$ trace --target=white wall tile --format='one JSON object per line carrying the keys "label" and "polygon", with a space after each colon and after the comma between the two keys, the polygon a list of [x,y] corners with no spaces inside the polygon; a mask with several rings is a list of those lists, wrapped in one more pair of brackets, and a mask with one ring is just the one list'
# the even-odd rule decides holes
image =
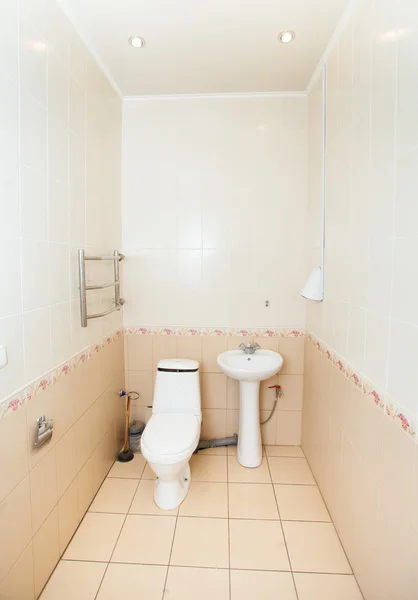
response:
{"label": "white wall tile", "polygon": [[[0,371],[0,401],[34,378],[121,326],[121,314],[93,323],[87,329],[81,328],[78,288],[77,249],[85,247],[86,240],[93,245],[86,250],[100,254],[108,254],[121,245],[120,173],[121,169],[121,102],[88,52],[56,1],[21,0],[18,7],[16,0],[4,0],[1,9],[0,32],[0,251],[3,257],[1,277],[7,291],[0,299],[0,344],[6,344],[9,360],[8,365]],[[106,292],[89,300],[89,307],[98,311],[111,307],[111,296]],[[90,138],[86,139],[84,110],[85,98],[89,99],[91,108],[89,128]],[[99,270],[91,275],[97,283],[109,280],[112,275]],[[91,184],[88,206],[88,222],[86,231],[86,180]],[[88,177],[86,178],[86,140],[89,145]],[[20,60],[20,79],[18,71],[18,56]],[[90,64],[87,78],[86,64]]]}
{"label": "white wall tile", "polygon": [[22,233],[23,237],[40,240],[45,240],[47,236],[47,187],[46,172],[42,172],[34,170],[30,167],[22,166],[20,174],[20,197],[22,225]]}
{"label": "white wall tile", "polygon": [[[328,60],[327,95],[327,165],[325,299],[320,306],[308,306],[308,328],[349,361],[353,367],[389,396],[395,404],[413,416],[418,417],[416,357],[418,350],[416,305],[418,273],[415,258],[418,252],[417,218],[418,172],[417,168],[418,128],[416,115],[418,84],[411,74],[414,69],[414,57],[418,50],[418,10],[416,4],[407,0],[364,0],[355,11],[332,50]],[[318,169],[314,137],[310,137],[310,188],[316,190],[316,196],[310,196],[308,211],[308,236],[310,247],[320,234],[317,220],[310,217],[318,212]],[[309,99],[310,113],[309,129],[319,143],[321,113],[314,87]]]}
{"label": "white wall tile", "polygon": [[29,94],[43,107],[47,107],[47,45],[42,39],[29,22],[24,19],[19,19],[19,59],[20,83],[22,90]]}
{"label": "white wall tile", "polygon": [[[137,259],[126,263],[124,292],[129,301],[124,312],[125,324],[232,325],[251,327],[265,325],[303,327],[305,318],[305,304],[299,300],[299,291],[306,274],[303,224],[306,215],[307,195],[307,108],[304,97],[280,98],[171,100],[167,101],[129,101],[125,103],[123,163],[123,245],[128,256],[137,253]],[[281,142],[287,131],[289,143],[284,148]],[[265,300],[270,300],[271,310],[265,310]],[[176,249],[174,268],[172,251]]]}
{"label": "white wall tile", "polygon": [[52,368],[51,355],[50,316],[50,308],[42,308],[40,309],[23,313],[24,360],[25,370],[25,380],[28,382]]}
{"label": "white wall tile", "polygon": [[23,310],[27,311],[46,306],[48,305],[48,288],[49,284],[48,273],[48,242],[28,240],[22,239],[22,274]]}
{"label": "white wall tile", "polygon": [[8,366],[0,370],[0,397],[5,397],[15,391],[25,383],[25,373],[22,367],[24,358],[23,347],[23,339],[22,316],[20,314],[5,318],[0,319],[0,335],[1,343],[6,346],[8,361]]}
{"label": "white wall tile", "polygon": [[2,292],[0,295],[0,319],[9,316],[20,313],[22,309],[21,276],[20,275],[21,253],[20,248],[20,240],[16,239],[4,240],[0,239],[0,279],[2,282]]}

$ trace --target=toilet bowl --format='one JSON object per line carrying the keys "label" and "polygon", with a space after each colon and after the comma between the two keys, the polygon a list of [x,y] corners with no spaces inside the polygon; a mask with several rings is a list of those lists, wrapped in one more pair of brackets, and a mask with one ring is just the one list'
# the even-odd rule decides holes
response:
{"label": "toilet bowl", "polygon": [[199,365],[197,361],[181,359],[166,359],[159,362],[156,376],[154,396],[153,411],[141,439],[141,451],[156,476],[154,492],[154,501],[160,509],[169,510],[176,508],[186,497],[191,481],[189,461],[199,442],[201,425],[201,409],[199,379]]}

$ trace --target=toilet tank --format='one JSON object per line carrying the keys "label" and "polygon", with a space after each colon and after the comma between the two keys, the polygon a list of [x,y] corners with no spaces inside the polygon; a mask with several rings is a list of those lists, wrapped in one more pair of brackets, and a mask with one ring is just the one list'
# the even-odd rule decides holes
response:
{"label": "toilet tank", "polygon": [[153,406],[153,413],[185,413],[197,415],[201,415],[200,379],[199,381],[199,362],[194,360],[182,359],[163,359],[158,362],[154,391]]}

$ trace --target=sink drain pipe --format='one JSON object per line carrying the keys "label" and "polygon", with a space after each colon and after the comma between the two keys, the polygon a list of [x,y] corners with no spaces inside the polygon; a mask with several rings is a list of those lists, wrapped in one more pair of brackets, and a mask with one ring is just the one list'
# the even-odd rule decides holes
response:
{"label": "sink drain pipe", "polygon": [[[236,446],[238,442],[238,434],[233,434],[235,436],[216,439],[208,440],[200,440],[198,445],[195,451],[197,453],[202,450],[219,447],[228,446]],[[270,389],[275,389],[275,400],[273,406],[269,415],[264,421],[260,421],[260,425],[263,425],[270,421],[275,411],[279,398],[282,397],[282,390],[280,385],[269,386]]]}
{"label": "sink drain pipe", "polygon": [[198,445],[195,451],[195,454],[201,450],[212,448],[227,446],[236,446],[238,442],[238,436],[236,433],[234,436],[221,438],[217,439],[207,440],[200,440]]}

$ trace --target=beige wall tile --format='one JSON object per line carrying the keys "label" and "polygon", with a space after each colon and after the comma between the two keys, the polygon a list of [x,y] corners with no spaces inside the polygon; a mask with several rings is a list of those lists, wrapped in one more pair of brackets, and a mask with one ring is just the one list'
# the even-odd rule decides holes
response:
{"label": "beige wall tile", "polygon": [[239,409],[239,383],[237,380],[227,377],[227,409]]}
{"label": "beige wall tile", "polygon": [[6,497],[27,474],[29,466],[27,433],[26,418],[26,410],[22,409],[13,414],[10,418],[3,420],[0,424],[0,454],[3,458],[0,462],[0,503]]}
{"label": "beige wall tile", "polygon": [[34,469],[30,473],[31,503],[32,527],[33,535],[38,530],[57,503],[58,498],[57,489],[57,470],[55,452],[55,448],[52,448],[42,459]]}
{"label": "beige wall tile", "polygon": [[92,406],[76,423],[74,426],[74,434],[76,442],[75,447],[76,467],[78,472],[79,471],[91,454],[93,450],[92,432],[95,427],[94,419],[95,413]]}
{"label": "beige wall tile", "polygon": [[64,493],[58,504],[59,536],[59,545],[60,555],[62,555],[77,528],[79,524],[78,497],[77,479],[74,480]]}
{"label": "beige wall tile", "polygon": [[7,544],[4,543],[0,544],[0,582],[4,577],[22,553],[31,540],[31,520],[30,497],[30,490],[29,477],[26,477],[3,501],[0,505],[0,540],[7,540]]}
{"label": "beige wall tile", "polygon": [[74,426],[62,437],[56,445],[55,449],[57,473],[57,486],[58,498],[60,498],[68,487],[75,477],[77,472],[76,466],[75,449],[76,440]]}
{"label": "beige wall tile", "polygon": [[7,600],[34,600],[35,596],[34,587],[34,576],[33,553],[32,543],[30,543],[23,552],[17,561],[3,580],[0,585],[0,598]]}
{"label": "beige wall tile", "polygon": [[152,370],[153,360],[153,342],[154,336],[127,335],[127,368],[130,370]]}
{"label": "beige wall tile", "polygon": [[278,338],[279,346],[278,351],[283,357],[284,362],[280,372],[282,374],[303,374],[304,358],[304,338],[302,337],[296,338],[286,337]]}
{"label": "beige wall tile", "polygon": [[221,369],[217,366],[217,356],[224,351],[227,350],[227,338],[223,336],[204,336],[202,339],[202,371],[206,373],[221,373]]}
{"label": "beige wall tile", "polygon": [[177,353],[179,358],[191,359],[199,361],[199,364],[202,360],[202,336],[179,336],[177,340]]}
{"label": "beige wall tile", "polygon": [[276,440],[277,416],[278,414],[276,410],[272,416],[270,410],[266,411],[261,410],[259,414],[260,418],[260,421],[265,421],[271,416],[269,421],[261,426],[262,445],[274,445],[277,443]]}
{"label": "beige wall tile", "polygon": [[54,423],[54,430],[55,440],[58,441],[70,428],[74,424],[76,417],[76,395],[78,390],[76,369],[66,375],[59,378],[57,382],[53,387],[53,401]]}
{"label": "beige wall tile", "polygon": [[260,393],[259,391],[260,408],[263,410],[269,410],[272,408],[275,398],[275,389],[269,387],[278,384],[278,376],[276,375],[268,379],[260,382]]}
{"label": "beige wall tile", "polygon": [[56,507],[50,514],[36,534],[33,539],[34,570],[35,586],[35,593],[37,597],[43,588],[56,565],[59,559],[59,539],[58,516],[58,510]]}
{"label": "beige wall tile", "polygon": [[201,384],[202,407],[206,409],[226,409],[227,378],[225,374],[206,373],[202,373]]}
{"label": "beige wall tile", "polygon": [[[26,406],[27,432],[28,437],[27,444],[29,455],[29,465],[32,469],[50,449],[55,445],[57,438],[55,427],[53,400],[53,390],[50,388],[34,396]],[[37,436],[38,425],[37,420],[41,415],[45,415],[46,419],[53,418],[54,430],[52,437],[38,449],[34,448],[34,443]]]}
{"label": "beige wall tile", "polygon": [[78,501],[79,519],[81,520],[86,512],[96,492],[94,485],[93,474],[93,468],[94,464],[91,457],[81,468],[77,475]]}
{"label": "beige wall tile", "polygon": [[205,439],[209,439],[221,437],[225,437],[226,433],[226,410],[218,409],[203,409],[202,412],[201,438]]}
{"label": "beige wall tile", "polygon": [[173,335],[163,336],[155,335],[157,336],[153,336],[153,370],[157,370],[158,363],[160,360],[168,358],[177,358],[177,337]]}
{"label": "beige wall tile", "polygon": [[232,436],[239,433],[239,410],[226,410],[226,436]]}
{"label": "beige wall tile", "polygon": [[104,391],[104,385],[102,373],[102,355],[101,351],[96,353],[93,353],[89,361],[89,384],[88,386],[90,398],[90,403],[94,402]]}
{"label": "beige wall tile", "polygon": [[227,339],[227,349],[230,350],[236,350],[242,343],[246,344],[250,344],[254,342],[254,337],[252,336],[228,336]]}
{"label": "beige wall tile", "polygon": [[278,401],[277,410],[302,410],[303,398],[303,385],[304,375],[278,375],[278,383],[282,389],[282,396]]}
{"label": "beige wall tile", "polygon": [[254,337],[254,342],[258,344],[262,349],[266,349],[271,350],[277,352],[279,352],[279,339],[277,338],[263,337],[256,337],[258,336]]}
{"label": "beige wall tile", "polygon": [[92,379],[91,377],[92,373],[91,360],[87,360],[79,365],[74,372],[75,376],[74,381],[75,386],[73,392],[73,399],[75,415],[75,420],[78,420],[82,414],[86,411],[94,400],[93,397],[93,393],[97,393],[91,389]]}
{"label": "beige wall tile", "polygon": [[149,406],[153,404],[153,397],[154,375],[152,371],[127,371],[127,386],[130,391],[135,391],[139,393],[139,399],[134,401],[134,403],[143,406]]}
{"label": "beige wall tile", "polygon": [[300,445],[301,441],[302,411],[277,411],[277,421],[276,444],[281,445],[291,445],[296,446]]}

